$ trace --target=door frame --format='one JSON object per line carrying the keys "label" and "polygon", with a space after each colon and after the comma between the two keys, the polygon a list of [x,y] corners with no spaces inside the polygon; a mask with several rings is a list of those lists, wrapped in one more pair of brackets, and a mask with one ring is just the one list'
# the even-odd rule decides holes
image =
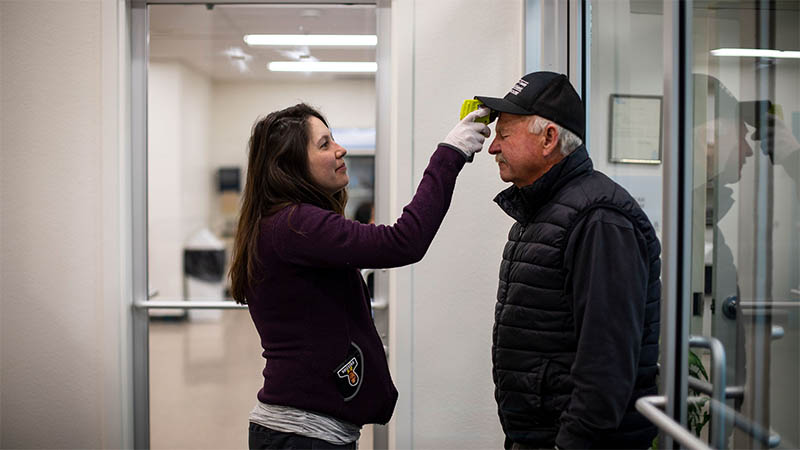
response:
{"label": "door frame", "polygon": [[[392,70],[391,40],[391,2],[387,0],[217,0],[212,2],[195,0],[125,0],[129,26],[130,110],[130,146],[131,214],[130,218],[132,259],[131,274],[132,291],[130,348],[132,353],[131,367],[133,448],[150,448],[149,373],[149,308],[164,307],[149,303],[148,281],[147,150],[147,68],[149,59],[147,42],[149,29],[148,5],[166,4],[205,5],[211,3],[216,5],[231,4],[301,4],[306,5],[359,4],[376,6],[378,45],[376,58],[384,68],[376,73],[376,100],[375,205],[388,205],[392,191],[389,147],[390,143]],[[375,296],[378,301],[389,298],[390,278],[388,274],[378,271],[375,275]],[[170,308],[246,309],[248,307],[219,301],[200,305],[189,302],[185,305],[169,304]],[[375,448],[388,448],[389,431],[375,428],[373,444]],[[379,206],[376,210],[376,217],[381,220],[388,212],[387,206]]]}
{"label": "door frame", "polygon": [[[693,160],[692,155],[693,111],[691,66],[692,62],[692,22],[693,0],[687,0],[682,2],[664,2],[663,17],[664,90],[662,107],[663,127],[662,147],[664,151],[663,160],[662,248],[661,365],[660,373],[662,394],[666,400],[665,413],[674,422],[686,427],[688,387],[689,306],[691,302],[692,232],[692,202]],[[673,448],[672,436],[662,433],[659,448]]]}

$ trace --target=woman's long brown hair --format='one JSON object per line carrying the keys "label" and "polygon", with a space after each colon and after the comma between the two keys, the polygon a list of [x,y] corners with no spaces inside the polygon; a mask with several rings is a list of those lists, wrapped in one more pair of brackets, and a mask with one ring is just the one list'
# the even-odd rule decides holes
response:
{"label": "woman's long brown hair", "polygon": [[261,280],[258,247],[261,220],[288,206],[307,203],[342,214],[347,200],[347,192],[343,189],[332,195],[327,193],[314,182],[309,172],[307,148],[309,137],[308,119],[313,116],[328,125],[322,114],[307,104],[302,103],[282,110],[273,112],[257,121],[253,127],[249,143],[249,151],[246,181],[234,245],[232,265],[230,271],[232,296],[238,303],[246,304],[248,290]]}

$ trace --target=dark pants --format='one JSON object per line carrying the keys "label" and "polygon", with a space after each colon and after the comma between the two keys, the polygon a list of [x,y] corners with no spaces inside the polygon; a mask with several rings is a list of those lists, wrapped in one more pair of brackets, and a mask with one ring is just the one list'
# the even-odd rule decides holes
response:
{"label": "dark pants", "polygon": [[251,450],[272,449],[289,449],[296,450],[316,449],[345,449],[356,450],[356,442],[342,445],[335,445],[323,440],[273,430],[251,422],[249,425],[249,447]]}

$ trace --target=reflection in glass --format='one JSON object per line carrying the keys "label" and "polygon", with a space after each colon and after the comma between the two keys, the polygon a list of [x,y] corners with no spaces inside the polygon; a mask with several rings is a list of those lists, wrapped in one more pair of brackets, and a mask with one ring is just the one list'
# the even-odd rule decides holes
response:
{"label": "reflection in glass", "polygon": [[[797,29],[800,11],[795,2],[766,2],[770,8],[760,9],[756,3],[728,2],[723,9],[704,2],[696,2],[693,14],[693,151],[695,164],[694,205],[695,223],[703,222],[703,258],[694,257],[694,268],[703,267],[706,305],[700,312],[701,334],[714,336],[724,344],[727,358],[726,384],[743,390],[744,394],[728,400],[727,405],[743,414],[748,421],[779,434],[782,448],[795,448],[800,442],[799,410],[800,336],[798,327],[800,298],[796,293],[800,283],[798,187],[800,123],[793,119],[800,116],[800,76],[798,60],[737,56],[715,51],[720,48],[796,50],[800,45]],[[765,448],[768,444],[739,427],[727,431],[731,448]]]}

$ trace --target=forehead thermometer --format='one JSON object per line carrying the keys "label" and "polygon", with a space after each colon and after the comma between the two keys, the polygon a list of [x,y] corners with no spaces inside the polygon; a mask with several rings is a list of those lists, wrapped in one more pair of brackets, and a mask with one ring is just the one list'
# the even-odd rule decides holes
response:
{"label": "forehead thermometer", "polygon": [[[471,112],[477,110],[482,104],[482,102],[476,99],[468,99],[463,102],[461,108],[459,121],[466,116]],[[490,117],[493,115],[491,113],[483,117],[476,118],[475,122],[480,122],[488,125],[491,121]]]}

